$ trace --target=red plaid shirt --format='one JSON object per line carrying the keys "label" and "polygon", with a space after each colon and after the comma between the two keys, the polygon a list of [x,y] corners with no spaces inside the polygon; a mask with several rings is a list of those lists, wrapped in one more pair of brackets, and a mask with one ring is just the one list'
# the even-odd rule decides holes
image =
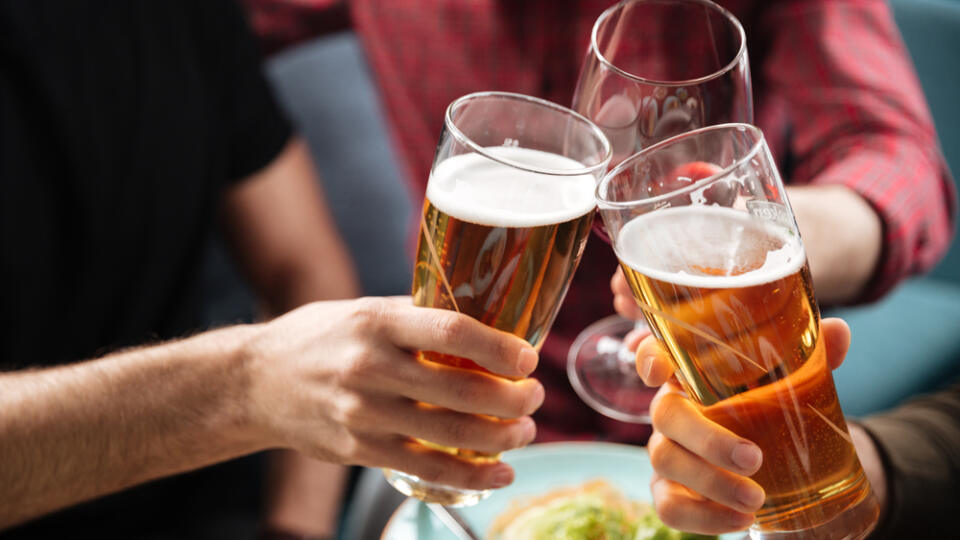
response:
{"label": "red plaid shirt", "polygon": [[[756,119],[780,162],[789,154],[793,164],[789,182],[796,184],[844,184],[872,203],[884,222],[884,249],[877,274],[862,300],[878,298],[906,276],[930,269],[949,246],[956,204],[949,175],[939,151],[929,110],[889,9],[884,0],[732,0],[719,2],[739,18],[746,30],[754,80]],[[447,104],[461,95],[480,90],[509,90],[569,105],[594,21],[612,0],[350,0],[350,20],[362,40],[391,122],[392,136],[403,159],[410,184],[418,198],[423,194]],[[538,376],[548,388],[570,390],[563,367],[573,337],[589,323],[613,312],[608,281],[617,264],[610,247],[595,240],[589,244],[564,306],[544,347]],[[594,437],[601,433],[616,440],[643,440],[647,431],[593,415],[570,391],[551,391],[538,419],[542,439]],[[310,34],[310,25],[336,0],[246,0],[254,12],[254,26],[274,44]],[[312,10],[311,18],[296,15]]]}

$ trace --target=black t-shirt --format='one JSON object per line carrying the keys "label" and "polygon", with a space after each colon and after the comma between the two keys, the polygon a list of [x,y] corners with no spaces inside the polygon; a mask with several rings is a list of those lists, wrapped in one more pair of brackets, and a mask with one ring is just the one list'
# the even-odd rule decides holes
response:
{"label": "black t-shirt", "polygon": [[[262,75],[256,49],[239,8],[227,0],[0,0],[0,353],[0,369],[47,366],[91,358],[121,347],[174,337],[199,329],[199,266],[222,192],[232,183],[260,169],[276,157],[291,134]],[[72,535],[143,538],[131,524],[143,522],[146,530],[187,518],[176,513],[206,504],[201,498],[214,498],[202,472],[153,484],[40,521],[70,526]],[[41,528],[22,537],[42,538]]]}

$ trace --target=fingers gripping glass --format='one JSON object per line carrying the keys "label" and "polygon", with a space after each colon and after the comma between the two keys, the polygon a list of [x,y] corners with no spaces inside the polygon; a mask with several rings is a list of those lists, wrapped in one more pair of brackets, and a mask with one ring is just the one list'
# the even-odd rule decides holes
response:
{"label": "fingers gripping glass", "polygon": [[[515,334],[539,349],[546,337],[572,278],[591,228],[595,208],[594,187],[607,168],[611,154],[609,143],[599,129],[581,115],[553,103],[517,94],[488,92],[468,95],[450,104],[425,195],[412,291],[415,305],[455,310],[495,328]],[[401,492],[427,501],[450,505],[471,505],[489,495],[489,491],[466,490],[427,481],[405,473],[387,469],[386,479]],[[474,462],[497,460],[498,456],[419,441],[423,445]],[[468,359],[421,350],[421,358],[465,369],[482,370]]]}
{"label": "fingers gripping glass", "polygon": [[[691,398],[698,402],[705,416],[760,446],[764,456],[762,467],[752,478],[765,489],[766,501],[749,533],[755,539],[828,538],[862,538],[873,528],[879,510],[848,433],[820,338],[820,317],[799,232],[781,180],[760,130],[746,124],[728,124],[700,129],[668,139],[628,158],[606,175],[597,190],[598,207],[632,291],[657,339],[670,353],[678,379]],[[692,181],[684,173],[691,167],[710,168],[714,174]]]}
{"label": "fingers gripping glass", "polygon": [[[574,96],[572,108],[593,121],[608,136],[613,148],[611,167],[638,151],[674,135],[705,126],[731,122],[753,122],[753,108],[749,65],[744,30],[735,16],[709,0],[625,0],[607,9],[595,23]],[[613,317],[594,323],[579,335],[568,354],[568,372],[572,385],[584,401],[603,414],[625,422],[649,423],[649,403],[655,390],[646,388],[636,373],[633,356],[622,343],[627,332],[644,332],[646,324]],[[690,170],[689,175],[704,175],[710,171]],[[597,227],[598,235],[607,238],[601,228]]]}

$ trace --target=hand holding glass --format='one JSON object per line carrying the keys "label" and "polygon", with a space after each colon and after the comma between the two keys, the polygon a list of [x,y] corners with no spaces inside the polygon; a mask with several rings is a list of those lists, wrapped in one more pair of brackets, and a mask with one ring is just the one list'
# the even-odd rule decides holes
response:
{"label": "hand holding glass", "polygon": [[[597,189],[598,207],[633,293],[656,337],[671,355],[679,382],[707,417],[761,447],[765,461],[753,477],[766,491],[766,499],[749,533],[754,539],[823,538],[863,538],[874,526],[879,510],[850,439],[820,339],[820,321],[801,239],[781,180],[759,129],[742,123],[708,127],[671,138],[625,160],[607,175]],[[717,172],[705,178],[693,179],[680,173],[701,165]]]}
{"label": "hand holding glass", "polygon": [[[539,350],[558,311],[585,246],[595,212],[594,188],[608,165],[611,153],[607,139],[593,124],[573,111],[543,100],[515,94],[489,92],[468,95],[453,102],[447,110],[444,127],[428,183],[422,215],[412,295],[415,305],[454,310],[471,316],[488,325],[523,338]],[[490,491],[472,491],[436,484],[390,469],[386,479],[400,491],[426,501],[450,505],[472,505],[488,495]],[[421,350],[421,359],[466,369],[483,370],[469,360]],[[469,460],[495,460],[499,457],[466,449],[444,448],[426,441],[419,442]]]}

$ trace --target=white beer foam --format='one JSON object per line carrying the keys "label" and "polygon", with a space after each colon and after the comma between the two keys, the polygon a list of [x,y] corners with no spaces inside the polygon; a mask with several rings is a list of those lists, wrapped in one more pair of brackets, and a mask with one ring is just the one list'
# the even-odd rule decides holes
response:
{"label": "white beer foam", "polygon": [[[555,176],[520,170],[495,161],[476,153],[470,153],[450,157],[437,165],[428,182],[426,196],[440,211],[464,221],[495,227],[530,227],[561,223],[580,217],[594,209],[595,205],[594,193],[595,181],[593,175]],[[548,170],[574,170],[586,168],[581,162],[556,154],[518,147],[486,147],[484,151],[500,159]]]}
{"label": "white beer foam", "polygon": [[[685,206],[654,211],[636,218],[627,223],[620,232],[616,246],[618,256],[625,264],[648,277],[678,285],[703,288],[726,288],[755,286],[781,279],[798,272],[805,262],[805,255],[799,238],[791,229],[741,211],[715,206]],[[733,272],[738,264],[750,264],[763,258],[762,267],[739,274],[715,276],[695,272],[694,265]]]}

